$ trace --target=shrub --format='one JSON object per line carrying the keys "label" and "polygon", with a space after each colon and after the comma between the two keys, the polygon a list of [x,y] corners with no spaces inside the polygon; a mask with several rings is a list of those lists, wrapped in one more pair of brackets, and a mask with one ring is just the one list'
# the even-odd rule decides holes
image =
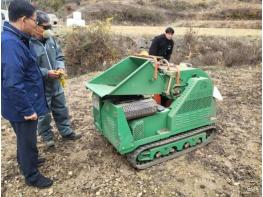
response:
{"label": "shrub", "polygon": [[49,11],[58,11],[59,8],[63,6],[64,6],[65,2],[65,0],[44,0],[46,1],[38,0],[33,0],[32,2],[36,4],[38,8],[39,7],[41,9]]}
{"label": "shrub", "polygon": [[261,62],[261,53],[260,55],[261,49],[261,45],[257,43],[256,44],[252,44],[235,40],[233,41],[226,40],[226,44],[222,48],[222,55],[223,65],[228,67],[241,65],[248,64],[256,64],[260,62]]}
{"label": "shrub", "polygon": [[202,37],[197,34],[191,29],[181,38],[176,38],[175,43],[174,50],[171,61],[175,63],[186,62],[191,63],[196,66],[209,65],[221,65],[229,67],[234,66],[246,65],[253,64],[257,64],[261,63],[262,53],[261,55],[262,48],[260,40],[249,41],[245,39],[231,38],[209,37]]}
{"label": "shrub", "polygon": [[230,8],[228,9],[224,9],[213,13],[209,13],[206,17],[206,15],[203,16],[203,18],[216,19],[223,19],[242,20],[261,20],[262,16],[262,12],[261,8]]}
{"label": "shrub", "polygon": [[181,11],[190,9],[197,8],[196,6],[185,1],[179,1],[165,0],[167,1],[160,0],[156,0],[152,2],[154,5],[159,7],[162,8],[174,11]]}
{"label": "shrub", "polygon": [[[89,72],[103,70],[112,65],[113,62],[121,58],[129,52],[129,48],[131,52],[134,43],[124,37],[116,37],[110,33],[110,19],[109,19],[105,21],[98,21],[91,24],[87,27],[83,28],[74,28],[72,32],[66,35],[66,42],[64,48],[66,60],[67,70],[69,76],[73,76]],[[129,43],[129,46],[125,46],[125,43]]]}
{"label": "shrub", "polygon": [[144,24],[161,24],[164,20],[165,19],[164,14],[153,9],[147,8],[143,6],[138,6],[126,4],[122,4],[110,3],[109,2],[104,5],[98,4],[96,8],[97,9],[88,9],[83,11],[83,16],[87,21],[102,20],[113,17],[113,22],[117,24],[125,24],[129,23]]}
{"label": "shrub", "polygon": [[67,66],[67,70],[70,75],[76,75],[88,72],[89,71],[102,70],[105,63],[108,59],[112,59],[114,55],[114,51],[110,47],[110,36],[108,26],[103,22],[97,22],[92,24],[88,27],[82,27],[74,28],[72,32],[68,35],[67,35],[65,47],[65,54]]}

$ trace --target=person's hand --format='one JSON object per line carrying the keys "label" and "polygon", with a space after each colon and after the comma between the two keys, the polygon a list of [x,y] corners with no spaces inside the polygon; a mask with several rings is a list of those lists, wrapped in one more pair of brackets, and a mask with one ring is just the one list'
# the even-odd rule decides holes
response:
{"label": "person's hand", "polygon": [[58,79],[59,78],[59,74],[54,70],[49,70],[48,73],[48,77],[54,79]]}
{"label": "person's hand", "polygon": [[37,114],[35,113],[31,114],[33,115],[28,116],[24,116],[24,119],[27,120],[37,120],[38,118]]}
{"label": "person's hand", "polygon": [[65,70],[62,68],[60,68],[55,71],[60,75],[66,75]]}

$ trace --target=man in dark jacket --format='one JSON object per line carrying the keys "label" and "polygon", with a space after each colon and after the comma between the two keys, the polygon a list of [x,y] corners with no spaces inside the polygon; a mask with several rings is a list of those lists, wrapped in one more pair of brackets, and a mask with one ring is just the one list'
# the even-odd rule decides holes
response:
{"label": "man in dark jacket", "polygon": [[63,139],[68,140],[75,140],[81,137],[81,135],[74,132],[71,128],[69,116],[68,109],[66,105],[66,101],[63,88],[59,80],[59,76],[56,71],[58,70],[63,73],[65,68],[64,61],[64,56],[59,45],[53,37],[47,32],[51,32],[51,27],[50,20],[48,16],[45,12],[38,10],[36,13],[37,27],[34,33],[34,38],[32,37],[30,41],[30,48],[33,49],[36,54],[36,59],[41,72],[44,79],[45,89],[45,94],[48,105],[51,113],[48,113],[43,116],[39,117],[38,128],[38,132],[41,137],[48,147],[54,146],[54,138],[53,133],[51,129],[51,119],[52,121],[51,112],[52,114],[59,132]]}
{"label": "man in dark jacket", "polygon": [[149,55],[160,56],[161,56],[167,60],[169,61],[173,50],[174,42],[172,39],[174,32],[173,28],[169,27],[165,30],[165,33],[155,37],[153,40],[149,50]]}
{"label": "man in dark jacket", "polygon": [[1,75],[1,89],[2,97],[1,95],[2,116],[10,122],[13,128],[17,138],[17,161],[21,171],[25,177],[25,181],[27,185],[34,186],[40,188],[45,188],[52,185],[53,181],[41,175],[38,169],[38,165],[44,161],[38,158],[37,139],[37,127],[38,117],[45,114],[48,110],[44,94],[44,87],[42,77],[33,52],[29,47],[29,38],[36,26],[36,16],[35,9],[28,1],[22,0],[15,0],[10,3],[8,10],[10,23],[4,22],[3,31],[1,35]]}

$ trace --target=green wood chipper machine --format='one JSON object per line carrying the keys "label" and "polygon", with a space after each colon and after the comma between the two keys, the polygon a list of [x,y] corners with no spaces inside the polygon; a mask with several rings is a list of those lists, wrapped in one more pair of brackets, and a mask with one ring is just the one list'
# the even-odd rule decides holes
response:
{"label": "green wood chipper machine", "polygon": [[164,59],[158,59],[153,56],[129,56],[87,82],[86,87],[92,91],[93,113],[94,121],[96,128],[116,149],[121,154],[126,155],[128,160],[132,166],[138,169],[143,169],[162,162],[179,156],[201,147],[209,143],[214,137],[217,130],[215,125],[216,119],[215,93],[215,88],[211,79],[206,72],[185,63],[178,65],[171,64]]}

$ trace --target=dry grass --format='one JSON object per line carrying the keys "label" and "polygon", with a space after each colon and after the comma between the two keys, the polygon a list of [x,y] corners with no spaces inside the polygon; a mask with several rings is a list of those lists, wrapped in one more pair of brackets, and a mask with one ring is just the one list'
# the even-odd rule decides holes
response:
{"label": "dry grass", "polygon": [[[201,36],[213,36],[232,37],[261,37],[262,32],[261,29],[239,29],[219,28],[193,28],[193,30],[199,34]],[[153,36],[164,32],[166,26],[112,26],[112,31],[119,34],[123,35],[132,36],[140,36],[144,35]],[[175,36],[181,36],[185,34],[188,30],[190,28],[184,27],[176,27],[175,30]]]}
{"label": "dry grass", "polygon": [[[114,17],[114,24],[153,24],[155,25],[173,22],[178,19],[183,20],[212,20],[261,20],[261,2],[258,0],[247,1],[247,0],[238,1],[238,0],[233,1],[221,0],[196,0],[192,1],[182,0],[135,0],[137,1],[129,0],[83,0],[80,2],[75,0],[71,1],[65,0],[58,0],[65,3],[60,7],[57,13],[65,18],[75,10],[79,10],[83,13],[83,17],[89,22],[96,20],[103,20],[109,17]],[[33,0],[38,1],[42,8],[47,8],[46,4],[55,1],[53,0],[48,0],[46,3],[39,0]],[[57,7],[58,3],[57,3],[52,7]]]}
{"label": "dry grass", "polygon": [[180,19],[185,20],[190,20],[188,19],[195,20],[199,19],[206,20],[221,20],[219,19],[228,20],[261,20],[261,2],[257,1],[243,2],[245,1],[232,1],[222,0],[218,1],[214,0],[206,1],[199,0],[191,1],[181,0],[177,1],[169,0],[155,0],[151,1],[145,0],[140,0],[139,2],[144,5],[151,6],[155,6],[155,8],[160,10],[165,8],[167,17],[166,20],[171,21]]}
{"label": "dry grass", "polygon": [[58,35],[60,31],[60,40],[64,41],[62,45],[65,53],[67,68],[68,75],[71,77],[93,71],[104,70],[114,63],[113,62],[127,55],[134,45],[134,41],[126,37],[120,36],[116,36],[110,32],[110,27],[111,25],[108,19],[107,21],[100,21],[93,23],[86,27],[72,29],[68,28],[57,30]]}
{"label": "dry grass", "polygon": [[178,63],[183,62],[187,62],[191,63],[197,67],[207,65],[220,65],[228,67],[244,65],[254,65],[261,64],[262,55],[262,51],[261,40],[259,39],[254,40],[253,42],[249,39],[213,37],[206,37],[198,35],[192,28],[186,32],[182,39],[178,37],[175,41],[175,51],[172,56],[172,61]]}
{"label": "dry grass", "polygon": [[138,4],[123,2],[106,1],[104,2],[100,2],[93,4],[88,4],[81,9],[83,16],[84,20],[85,18],[87,22],[99,20],[104,20],[107,18],[113,17],[113,23],[116,24],[128,24],[126,23],[133,24],[161,24],[165,19],[165,15],[157,10],[150,7],[144,6]]}
{"label": "dry grass", "polygon": [[232,21],[226,20],[181,20],[174,23],[173,22],[173,26],[178,27],[188,27],[207,28],[226,28],[245,29],[262,29],[262,21],[260,20],[230,20]]}
{"label": "dry grass", "polygon": [[[65,52],[67,63],[67,67],[70,77],[92,71],[103,70],[107,68],[120,59],[137,52],[143,49],[148,50],[151,43],[151,39],[164,31],[165,27],[139,26],[132,27],[130,26],[111,26],[111,30],[106,28],[106,30],[102,22],[100,28],[96,29],[92,25],[85,28],[74,30],[68,28],[57,30],[61,35],[65,35],[60,39],[65,40],[63,47]],[[238,66],[246,64],[251,64],[255,65],[261,63],[261,48],[260,36],[261,30],[233,29],[199,28],[192,28],[189,32],[189,28],[176,28],[174,37],[175,43],[174,52],[171,61],[175,63],[185,62],[189,62],[196,66],[211,65],[234,66]]]}
{"label": "dry grass", "polygon": [[114,57],[114,51],[110,49],[111,40],[108,28],[106,23],[95,23],[90,26],[86,28],[76,28],[70,33],[66,37],[65,50],[65,54],[67,66],[67,70],[70,76],[72,76],[85,73],[89,71],[93,71],[103,69],[103,65],[106,65],[105,61]]}
{"label": "dry grass", "polygon": [[216,10],[203,14],[202,18],[211,20],[216,19],[235,20],[261,20],[262,16],[262,12],[261,8],[254,8],[243,7],[239,8],[226,8],[218,10]]}

